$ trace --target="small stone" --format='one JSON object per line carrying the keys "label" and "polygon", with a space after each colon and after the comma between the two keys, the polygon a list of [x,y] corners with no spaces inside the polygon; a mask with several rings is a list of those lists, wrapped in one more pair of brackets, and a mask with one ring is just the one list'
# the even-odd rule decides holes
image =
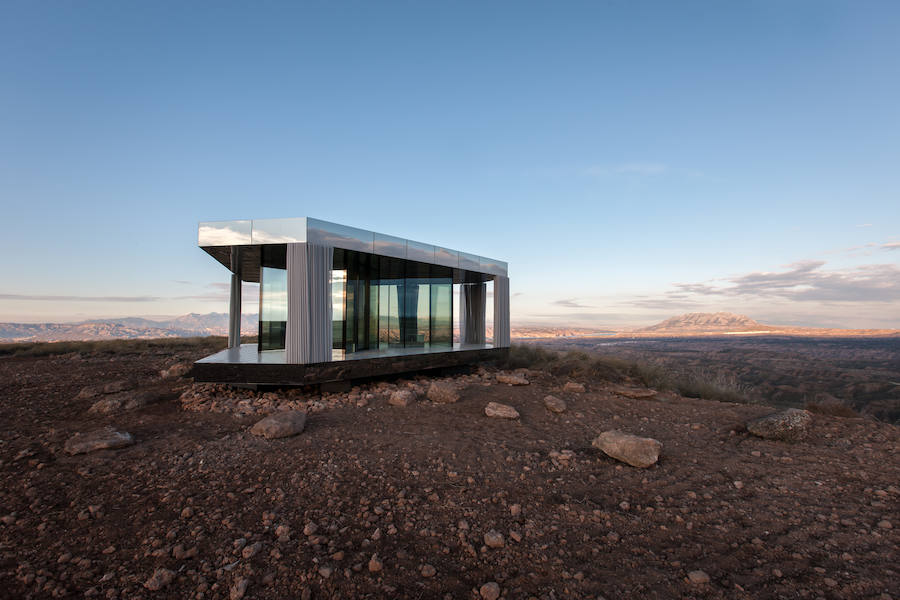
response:
{"label": "small stone", "polygon": [[414,392],[410,390],[398,390],[392,393],[388,401],[390,405],[400,407],[407,407],[415,401],[416,397]]}
{"label": "small stone", "polygon": [[304,535],[309,536],[315,535],[318,530],[317,524],[313,522],[308,522],[305,526],[303,531]]}
{"label": "small stone", "polygon": [[651,399],[657,397],[658,391],[646,388],[636,388],[621,386],[615,386],[610,389],[615,394],[632,399]]}
{"label": "small stone", "polygon": [[529,385],[529,381],[523,376],[519,375],[502,373],[498,373],[496,376],[497,383],[502,383],[513,386],[520,386]]}
{"label": "small stone", "polygon": [[516,503],[509,506],[511,516],[516,517],[520,515],[521,513],[521,505]]}
{"label": "small stone", "polygon": [[253,544],[245,547],[244,547],[242,551],[242,556],[245,560],[253,557],[261,550],[263,546],[262,542],[257,542]]}
{"label": "small stone", "polygon": [[587,390],[584,385],[580,383],[570,381],[565,384],[562,390],[567,393],[583,393]]}
{"label": "small stone", "polygon": [[108,383],[104,386],[102,390],[104,394],[110,394],[125,391],[130,389],[134,387],[132,383],[126,380],[119,380]]}
{"label": "small stone", "polygon": [[659,441],[651,438],[644,438],[614,430],[603,433],[592,441],[592,445],[598,448],[611,457],[635,467],[644,468],[651,466],[657,462],[662,445]]}
{"label": "small stone", "polygon": [[247,588],[249,584],[249,580],[245,578],[241,578],[234,583],[231,587],[229,592],[229,596],[230,600],[241,600],[244,596],[246,592]]}
{"label": "small stone", "polygon": [[878,522],[878,527],[882,529],[892,529],[892,523],[888,520],[882,520]]}
{"label": "small stone", "polygon": [[831,578],[824,578],[823,581],[827,587],[835,587],[839,584],[838,583],[837,581]]}
{"label": "small stone", "polygon": [[454,403],[460,400],[460,393],[450,384],[438,382],[433,382],[430,386],[426,395],[429,400],[436,403]]}
{"label": "small stone", "polygon": [[812,422],[812,415],[809,411],[793,408],[758,418],[747,423],[747,430],[752,434],[767,439],[787,441],[796,441],[805,437]]}
{"label": "small stone", "polygon": [[161,568],[156,570],[150,578],[143,584],[146,589],[153,591],[157,591],[169,585],[175,579],[175,572],[168,569]]}
{"label": "small stone", "polygon": [[328,578],[333,574],[333,570],[331,567],[323,566],[318,569],[318,573],[324,578]]}
{"label": "small stone", "polygon": [[183,509],[181,513],[181,517],[184,518],[189,518],[193,516],[194,514],[194,510],[192,507],[188,506]]}
{"label": "small stone", "polygon": [[160,376],[165,379],[175,377],[183,377],[191,371],[193,364],[189,362],[175,364],[167,369],[160,371]]}
{"label": "small stone", "polygon": [[737,480],[733,482],[734,487],[739,490],[742,489],[743,489],[744,485],[742,481]]}
{"label": "small stone", "polygon": [[565,401],[552,395],[547,395],[543,400],[545,407],[550,411],[556,413],[560,413],[564,412],[567,408]]}
{"label": "small stone", "polygon": [[494,402],[489,402],[484,410],[485,415],[489,417],[509,419],[516,419],[520,416],[517,410],[511,406]]}
{"label": "small stone", "polygon": [[488,582],[482,585],[479,590],[480,595],[483,600],[497,600],[500,596],[501,590],[499,584],[492,581],[493,582]]}
{"label": "small stone", "polygon": [[123,432],[119,432],[110,427],[106,427],[87,433],[79,433],[67,440],[64,446],[65,452],[72,455],[86,453],[98,450],[123,448],[134,444],[134,440],[130,433]]}
{"label": "small stone", "polygon": [[373,554],[369,561],[368,566],[368,570],[372,573],[377,573],[383,570],[383,563],[377,555],[378,554]]}
{"label": "small stone", "polygon": [[422,576],[428,578],[433,577],[436,573],[436,568],[429,564],[426,564],[421,567],[421,572],[420,570]]}
{"label": "small stone", "polygon": [[306,413],[302,411],[286,411],[271,415],[259,421],[251,428],[250,432],[255,435],[264,437],[268,439],[280,438],[292,436],[300,433],[304,430],[306,422]]}
{"label": "small stone", "polygon": [[708,574],[701,570],[695,570],[688,573],[688,578],[691,583],[696,584],[704,584],[709,583],[710,579]]}
{"label": "small stone", "polygon": [[500,548],[504,547],[505,543],[504,536],[499,532],[495,530],[491,530],[484,534],[484,544],[490,548]]}

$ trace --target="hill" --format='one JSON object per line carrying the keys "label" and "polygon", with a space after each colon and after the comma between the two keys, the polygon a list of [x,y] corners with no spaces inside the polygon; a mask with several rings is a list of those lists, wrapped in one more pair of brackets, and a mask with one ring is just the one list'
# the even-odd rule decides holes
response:
{"label": "hill", "polygon": [[670,318],[655,325],[638,329],[639,332],[737,332],[762,331],[770,331],[777,328],[761,324],[747,316],[726,312],[717,312],[715,313],[688,313]]}

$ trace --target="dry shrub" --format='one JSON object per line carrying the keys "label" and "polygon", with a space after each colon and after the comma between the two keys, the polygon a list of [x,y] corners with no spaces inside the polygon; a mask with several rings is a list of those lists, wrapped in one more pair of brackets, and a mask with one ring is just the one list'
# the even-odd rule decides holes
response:
{"label": "dry shrub", "polygon": [[[113,354],[144,353],[150,351],[174,352],[187,350],[204,349],[210,353],[224,349],[227,344],[226,338],[219,336],[200,337],[145,339],[128,340],[124,339],[83,341],[37,342],[29,342],[0,344],[0,356],[29,356],[36,357],[76,353],[85,355],[90,354]],[[243,341],[250,342],[256,338],[242,338]]]}
{"label": "dry shrub", "polygon": [[847,418],[861,417],[862,416],[849,406],[840,402],[829,401],[821,402],[809,401],[805,403],[804,408],[811,412],[823,415]]}

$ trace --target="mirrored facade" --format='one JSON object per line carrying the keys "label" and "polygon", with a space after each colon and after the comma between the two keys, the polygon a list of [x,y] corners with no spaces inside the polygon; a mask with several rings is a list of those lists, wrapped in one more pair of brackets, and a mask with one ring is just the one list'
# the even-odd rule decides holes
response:
{"label": "mirrored facade", "polygon": [[284,350],[287,320],[287,281],[286,258],[286,245],[285,244],[262,246],[260,271],[259,334],[258,350],[262,351],[271,350]]}

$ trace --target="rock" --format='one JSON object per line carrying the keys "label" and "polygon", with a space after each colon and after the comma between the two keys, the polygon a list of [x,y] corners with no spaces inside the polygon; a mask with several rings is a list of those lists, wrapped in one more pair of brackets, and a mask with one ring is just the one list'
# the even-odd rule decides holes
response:
{"label": "rock", "polygon": [[501,548],[505,546],[505,542],[503,534],[495,530],[491,530],[484,534],[484,544],[490,548]]}
{"label": "rock", "polygon": [[300,433],[304,430],[306,422],[306,413],[302,411],[286,411],[271,415],[257,422],[250,430],[252,434],[270,439],[287,437],[295,435]]}
{"label": "rock", "polygon": [[529,382],[524,376],[520,375],[501,373],[496,374],[496,381],[499,383],[503,383],[509,385],[518,386],[529,385]]}
{"label": "rock", "polygon": [[98,450],[123,448],[134,444],[134,440],[130,433],[119,432],[110,427],[106,427],[87,433],[78,433],[66,441],[64,448],[65,452],[72,455],[86,453]]}
{"label": "rock", "polygon": [[752,434],[767,439],[787,441],[796,441],[806,436],[812,421],[812,414],[808,411],[794,408],[790,408],[783,411],[758,418],[747,423],[747,430]]}
{"label": "rock", "polygon": [[422,565],[421,572],[421,576],[428,578],[433,577],[436,573],[436,568],[429,564]]}
{"label": "rock", "polygon": [[109,383],[104,386],[102,390],[104,394],[110,394],[125,391],[133,388],[134,384],[126,380],[118,380]]}
{"label": "rock", "polygon": [[545,407],[550,411],[556,413],[560,413],[564,412],[568,408],[564,400],[551,395],[547,395],[543,400]]}
{"label": "rock", "polygon": [[657,462],[662,445],[659,441],[651,438],[643,438],[613,430],[604,432],[592,441],[592,445],[598,448],[611,457],[636,467],[643,468],[649,467]]}
{"label": "rock", "polygon": [[498,600],[501,591],[500,587],[497,583],[492,581],[493,582],[488,582],[482,585],[479,590],[480,595],[483,600]]}
{"label": "rock", "polygon": [[93,404],[88,412],[99,414],[112,414],[124,410],[133,410],[147,405],[157,400],[158,396],[151,392],[146,391],[142,392],[126,392],[107,395]]}
{"label": "rock", "polygon": [[189,362],[182,363],[179,363],[168,368],[160,371],[160,376],[165,379],[175,377],[182,377],[187,374],[192,370],[193,364]]}
{"label": "rock", "polygon": [[114,396],[102,398],[91,406],[88,412],[98,414],[111,414],[119,411],[123,405],[123,400]]}
{"label": "rock", "polygon": [[611,388],[612,392],[618,395],[633,399],[650,399],[657,396],[658,392],[655,390],[644,388],[633,388],[621,386],[615,386]]}
{"label": "rock", "polygon": [[459,392],[450,384],[437,382],[433,382],[430,386],[426,395],[429,400],[436,403],[454,403],[460,400]]}
{"label": "rock", "polygon": [[511,406],[494,402],[489,402],[486,406],[484,410],[485,415],[489,417],[512,419],[516,419],[520,416],[517,410]]}
{"label": "rock", "polygon": [[391,394],[388,403],[393,406],[406,407],[415,402],[416,397],[414,392],[410,390],[397,390]]}
{"label": "rock", "polygon": [[241,578],[234,583],[230,589],[229,596],[229,600],[241,600],[244,596],[246,592],[247,588],[249,584],[249,580],[245,578]]}
{"label": "rock", "polygon": [[103,393],[101,386],[86,386],[76,395],[76,399],[86,399],[96,397]]}
{"label": "rock", "polygon": [[169,585],[174,579],[176,575],[174,571],[167,569],[161,568],[156,570],[150,578],[143,584],[146,589],[153,591],[157,591]]}
{"label": "rock", "polygon": [[368,564],[368,570],[372,573],[376,573],[382,571],[383,567],[383,563],[376,554],[373,554]]}
{"label": "rock", "polygon": [[878,527],[882,529],[892,529],[893,525],[892,524],[889,520],[882,520],[878,522]]}
{"label": "rock", "polygon": [[701,570],[696,570],[688,573],[688,578],[691,583],[698,584],[704,584],[709,583],[710,579],[708,574]]}
{"label": "rock", "polygon": [[570,381],[565,384],[562,390],[567,393],[583,393],[587,390],[584,385],[580,383]]}

